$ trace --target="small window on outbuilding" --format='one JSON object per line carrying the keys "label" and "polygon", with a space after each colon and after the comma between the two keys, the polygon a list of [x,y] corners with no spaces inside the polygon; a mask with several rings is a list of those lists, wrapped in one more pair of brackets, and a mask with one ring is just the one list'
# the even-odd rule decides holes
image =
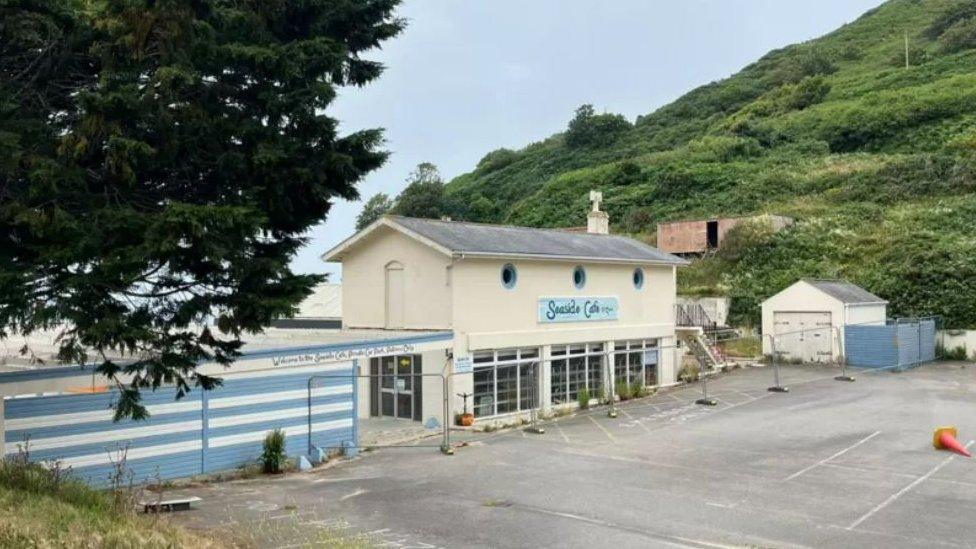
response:
{"label": "small window on outbuilding", "polygon": [[575,266],[573,273],[573,280],[574,286],[578,289],[584,289],[586,282],[586,273],[585,269],[581,266]]}
{"label": "small window on outbuilding", "polygon": [[633,280],[634,287],[639,290],[643,288],[644,282],[644,273],[643,269],[638,267],[634,271],[632,276]]}
{"label": "small window on outbuilding", "polygon": [[503,265],[501,272],[501,281],[504,287],[508,289],[512,289],[516,286],[517,280],[517,270],[511,263]]}

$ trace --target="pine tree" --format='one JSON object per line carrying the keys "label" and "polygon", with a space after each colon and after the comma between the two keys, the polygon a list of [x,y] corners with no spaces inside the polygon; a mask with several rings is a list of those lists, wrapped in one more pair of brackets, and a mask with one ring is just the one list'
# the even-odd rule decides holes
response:
{"label": "pine tree", "polygon": [[306,241],[304,233],[325,218],[334,199],[357,199],[355,184],[385,161],[380,130],[365,130],[342,136],[328,110],[340,87],[361,86],[380,76],[383,66],[360,56],[401,32],[403,21],[394,16],[396,0],[8,0],[0,2],[0,325],[0,337],[51,328],[61,331],[59,359],[66,362],[97,362],[97,371],[111,379],[121,391],[115,417],[146,417],[140,392],[173,382],[180,397],[196,386],[212,389],[220,380],[195,371],[198,363],[213,361],[227,365],[240,355],[243,335],[258,332],[275,318],[289,315],[322,277],[292,273],[288,262]]}

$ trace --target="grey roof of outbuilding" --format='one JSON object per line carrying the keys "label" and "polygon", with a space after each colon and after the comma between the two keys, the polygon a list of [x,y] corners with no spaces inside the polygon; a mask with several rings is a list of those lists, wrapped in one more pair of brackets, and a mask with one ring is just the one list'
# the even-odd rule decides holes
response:
{"label": "grey roof of outbuilding", "polygon": [[839,280],[821,279],[802,279],[806,282],[812,285],[820,290],[844,303],[887,303],[887,301],[858,286],[848,282]]}
{"label": "grey roof of outbuilding", "polygon": [[529,256],[541,258],[595,260],[626,261],[683,265],[688,261],[631,238],[620,236],[573,232],[555,229],[546,229],[436,220],[393,216],[387,216],[391,221],[455,253],[472,255],[511,256]]}

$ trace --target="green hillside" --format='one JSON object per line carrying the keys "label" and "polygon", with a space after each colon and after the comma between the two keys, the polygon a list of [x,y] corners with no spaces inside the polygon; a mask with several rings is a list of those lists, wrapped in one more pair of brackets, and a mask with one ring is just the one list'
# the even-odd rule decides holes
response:
{"label": "green hillside", "polygon": [[[774,235],[758,226],[739,230],[734,247],[682,271],[679,280],[683,293],[729,293],[733,298],[733,316],[740,322],[756,322],[759,301],[804,276],[842,277],[863,285],[890,300],[891,315],[943,315],[946,326],[976,328],[976,0],[893,0],[824,37],[771,52],[732,77],[697,88],[671,104],[631,122],[618,115],[596,113],[582,107],[564,132],[516,151],[500,149],[487,154],[472,171],[449,182],[446,192],[465,208],[459,215],[472,220],[558,227],[584,224],[588,189],[602,189],[615,231],[652,239],[657,221],[768,212],[797,217],[797,226]],[[908,68],[905,57],[905,33],[909,41]]]}

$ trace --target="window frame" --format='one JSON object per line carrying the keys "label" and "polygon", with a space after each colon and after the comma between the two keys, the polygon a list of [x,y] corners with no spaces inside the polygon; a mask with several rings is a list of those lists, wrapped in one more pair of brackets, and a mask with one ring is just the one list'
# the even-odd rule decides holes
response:
{"label": "window frame", "polygon": [[[587,281],[587,273],[585,267],[581,265],[577,265],[573,268],[572,275],[572,281],[574,286],[577,290],[581,290],[585,288]],[[580,282],[577,282],[577,273],[580,277]]]}
{"label": "window frame", "polygon": [[[550,346],[550,403],[554,405],[568,404],[578,400],[578,392],[580,388],[585,388],[590,392],[591,401],[598,398],[598,391],[605,383],[605,342],[590,342],[572,344],[556,345]],[[574,378],[570,368],[574,361],[578,360],[583,358],[582,385],[577,385],[575,395],[571,387]],[[559,378],[560,391],[556,391],[557,367],[561,370]],[[590,375],[593,370],[598,372],[597,376]],[[572,349],[582,347],[582,351]],[[575,376],[580,376],[578,370]],[[598,380],[598,384],[592,384]],[[558,392],[562,394],[557,397]]]}
{"label": "window frame", "polygon": [[[655,387],[660,385],[659,369],[661,356],[660,343],[659,339],[652,339],[628,340],[614,341],[613,376],[614,385],[622,381],[629,385],[638,379],[646,387]],[[654,350],[657,354],[657,361],[654,365],[654,379],[656,383],[652,385],[647,384],[647,365],[643,362],[644,354],[650,350]],[[631,379],[631,374],[634,369],[630,361],[635,356],[639,357],[640,367],[639,378]],[[622,369],[627,378],[621,380],[618,375],[618,370]],[[623,366],[617,363],[623,357]]]}
{"label": "window frame", "polygon": [[[489,414],[480,415],[475,411],[487,405],[477,405],[476,396],[488,396],[484,394],[476,393],[474,386],[472,390],[472,412],[476,418],[484,419],[516,413],[526,412],[539,407],[539,398],[537,393],[533,400],[531,391],[528,395],[523,395],[523,377],[534,377],[537,383],[540,377],[541,352],[539,348],[531,347],[523,348],[509,348],[486,351],[477,351],[473,353],[474,371],[474,376],[488,372],[491,400]],[[515,368],[515,409],[502,412],[498,412],[499,406],[498,372],[499,368]],[[525,372],[527,366],[533,365],[535,369],[534,376],[529,372]],[[508,356],[514,354],[514,358],[499,360],[499,355]],[[506,400],[506,405],[511,401]]]}
{"label": "window frame", "polygon": [[[507,290],[513,290],[516,288],[518,281],[518,270],[513,263],[505,263],[502,267],[500,273],[500,281],[503,287]],[[505,273],[510,269],[511,275],[511,281],[507,283],[505,281]]]}

